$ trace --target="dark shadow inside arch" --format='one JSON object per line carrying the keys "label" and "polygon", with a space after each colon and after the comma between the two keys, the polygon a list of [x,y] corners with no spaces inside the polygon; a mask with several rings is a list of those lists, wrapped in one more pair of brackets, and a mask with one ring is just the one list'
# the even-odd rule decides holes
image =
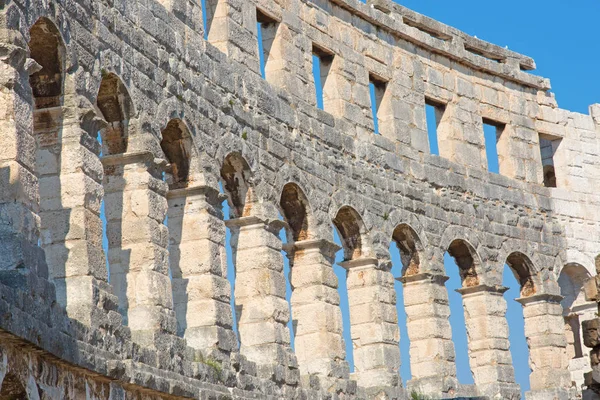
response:
{"label": "dark shadow inside arch", "polygon": [[402,266],[401,275],[396,277],[399,278],[405,276],[411,276],[420,273],[420,262],[421,258],[419,253],[423,251],[420,239],[415,231],[408,224],[402,224],[396,227],[392,235],[392,241],[396,244],[400,254]]}
{"label": "dark shadow inside arch", "polygon": [[175,119],[170,121],[162,131],[162,140],[160,145],[171,166],[171,172],[169,182],[169,186],[170,190],[186,187],[189,183],[190,167],[190,158],[192,145],[190,136],[187,129],[181,120]]}
{"label": "dark shadow inside arch", "polygon": [[506,264],[509,266],[515,277],[518,281],[520,286],[520,293],[521,297],[527,297],[536,293],[536,288],[532,277],[533,265],[529,258],[521,252],[514,252],[509,255],[506,260]]}
{"label": "dark shadow inside arch", "polygon": [[220,173],[225,191],[228,196],[231,218],[237,218],[250,216],[252,212],[253,198],[253,189],[251,183],[251,171],[249,166],[245,159],[238,153],[231,153],[226,158],[223,163]]}
{"label": "dark shadow inside arch", "polygon": [[0,400],[26,400],[28,399],[24,385],[20,381],[16,374],[9,372],[4,378],[1,383],[0,396]]}
{"label": "dark shadow inside arch", "polygon": [[41,67],[39,71],[30,76],[29,81],[33,94],[35,102],[35,108],[40,109],[58,107],[62,104],[64,80],[64,68],[65,50],[63,41],[59,32],[55,25],[49,20],[45,18],[41,18],[30,28],[30,39],[29,46],[31,58],[37,62]]}
{"label": "dark shadow inside arch", "polygon": [[121,154],[127,152],[128,144],[128,129],[129,121],[133,114],[133,103],[125,86],[119,77],[112,73],[105,73],[102,78],[97,97],[97,106],[105,120],[110,125],[101,131],[103,147],[103,154],[108,155]]}
{"label": "dark shadow inside arch", "polygon": [[280,205],[286,221],[290,227],[293,241],[301,241],[311,239],[311,234],[309,228],[309,214],[310,210],[308,204],[308,199],[302,190],[295,183],[288,183],[283,188],[280,200]]}
{"label": "dark shadow inside arch", "polygon": [[467,242],[463,240],[457,239],[451,243],[448,249],[448,253],[454,260],[459,271],[463,287],[471,287],[479,284],[479,279],[477,275],[477,270],[480,264],[479,259],[474,248]]}
{"label": "dark shadow inside arch", "polygon": [[365,232],[365,228],[362,219],[356,210],[349,206],[342,206],[339,210],[336,216],[333,220],[334,225],[338,232],[344,249],[344,255],[346,260],[352,260],[357,259],[364,255],[363,242],[362,237]]}

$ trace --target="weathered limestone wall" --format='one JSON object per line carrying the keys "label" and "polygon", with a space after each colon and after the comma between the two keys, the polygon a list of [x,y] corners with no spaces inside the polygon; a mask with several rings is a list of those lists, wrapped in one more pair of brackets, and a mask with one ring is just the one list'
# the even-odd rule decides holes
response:
{"label": "weathered limestone wall", "polygon": [[[75,398],[401,398],[413,390],[437,397],[477,396],[518,398],[506,328],[502,273],[507,264],[519,278],[532,368],[530,399],[571,398],[581,389],[582,373],[590,366],[574,319],[585,319],[591,310],[581,291],[584,281],[596,274],[595,258],[600,253],[596,188],[600,106],[592,106],[589,117],[559,109],[546,80],[526,72],[536,67],[532,59],[476,39],[388,1],[326,0],[207,0],[205,41],[200,1],[167,0],[87,1],[8,0],[0,4],[2,139],[0,155],[0,328],[3,332],[0,398],[22,388],[29,398]],[[446,250],[458,261],[475,386],[458,384],[448,320],[449,311],[443,257]],[[343,345],[336,277],[332,274],[333,224],[342,238],[347,267],[355,372],[350,374]],[[400,387],[397,320],[393,277],[404,282],[413,378],[406,389]],[[231,311],[224,245],[225,218],[219,201],[229,200],[233,255],[236,266],[235,307]],[[482,123],[501,126],[497,144],[501,174],[488,173]],[[440,156],[430,155],[425,116],[426,102],[443,107],[438,126]],[[291,258],[292,308],[297,354],[291,348],[281,249]],[[380,87],[379,135],[374,134],[368,86],[374,79]],[[312,54],[320,56],[325,111],[316,107]],[[403,258],[403,277],[390,274],[390,241],[397,242]],[[266,80],[260,76],[256,21],[262,22]],[[103,228],[109,240],[108,255],[100,250]],[[240,345],[234,336],[232,312],[237,316]],[[289,243],[283,246],[277,232],[286,228]],[[104,229],[100,216],[102,203],[109,221]]]}

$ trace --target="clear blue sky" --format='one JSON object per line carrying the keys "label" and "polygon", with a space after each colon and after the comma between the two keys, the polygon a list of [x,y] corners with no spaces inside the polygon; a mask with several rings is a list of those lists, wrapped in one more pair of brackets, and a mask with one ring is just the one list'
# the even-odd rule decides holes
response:
{"label": "clear blue sky", "polygon": [[565,1],[561,0],[512,0],[496,1],[474,0],[396,0],[397,3],[459,29],[469,34],[534,58],[538,68],[534,73],[551,79],[552,86],[560,107],[574,111],[587,113],[589,104],[600,103],[600,76],[597,72],[600,61],[597,39],[598,18],[600,14],[600,2],[596,0]]}

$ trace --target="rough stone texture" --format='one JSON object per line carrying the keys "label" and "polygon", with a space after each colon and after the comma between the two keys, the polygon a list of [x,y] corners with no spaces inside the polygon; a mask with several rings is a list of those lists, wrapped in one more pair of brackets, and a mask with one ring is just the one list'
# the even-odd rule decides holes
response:
{"label": "rough stone texture", "polygon": [[[600,105],[591,105],[589,116],[559,109],[548,80],[527,72],[536,68],[533,59],[485,42],[385,0],[207,0],[205,11],[198,0],[7,0],[0,3],[0,307],[0,398],[58,399],[293,398],[406,398],[412,390],[438,398],[519,398],[508,342],[501,276],[506,264],[520,281],[532,373],[528,399],[567,399],[582,396],[583,373],[600,383],[598,343],[585,339],[594,349],[588,362],[579,323],[594,316],[595,299],[585,282],[598,273],[600,219],[598,210]],[[459,267],[474,386],[457,383],[443,258],[448,251]],[[332,223],[341,235],[347,267],[355,373],[350,375],[341,332],[338,286],[332,267],[334,251]],[[413,378],[406,389],[400,386],[397,314],[393,278],[403,281]],[[230,285],[226,278],[225,221],[220,202],[229,201],[233,256],[237,275],[232,311]],[[500,174],[488,173],[482,124],[496,125]],[[282,248],[291,260],[292,310],[296,354],[290,344]],[[435,105],[440,156],[430,155],[424,105]],[[312,54],[320,58],[325,110],[317,109]],[[388,248],[393,240],[401,252],[403,276],[392,276]],[[374,134],[368,83],[376,84],[380,135]],[[256,23],[261,22],[265,79],[260,74]],[[233,330],[233,311],[239,324],[239,346]],[[103,228],[108,239],[108,254],[102,251]],[[288,244],[279,239],[280,229],[287,230]],[[102,204],[108,223],[101,221]]]}

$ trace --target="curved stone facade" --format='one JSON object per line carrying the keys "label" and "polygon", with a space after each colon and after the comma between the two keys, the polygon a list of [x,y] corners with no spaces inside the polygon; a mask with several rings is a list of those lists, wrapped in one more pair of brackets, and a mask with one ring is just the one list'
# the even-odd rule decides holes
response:
{"label": "curved stone facade", "polygon": [[[1,60],[0,245],[0,398],[58,399],[407,398],[414,392],[435,397],[521,398],[510,355],[502,274],[507,264],[520,282],[532,374],[528,399],[571,399],[581,395],[583,375],[590,367],[580,336],[580,321],[593,316],[596,306],[582,295],[583,283],[596,274],[595,260],[600,251],[596,192],[600,106],[590,106],[590,116],[559,109],[546,79],[528,73],[536,67],[532,59],[485,42],[385,0],[207,0],[205,11],[198,0],[7,0],[0,3]],[[443,261],[447,251],[459,266],[474,386],[457,383]],[[351,373],[346,358],[337,280],[332,268],[336,254],[332,225],[338,230],[344,249],[355,372]],[[402,387],[394,278],[403,281],[412,375],[407,388]],[[483,123],[496,126],[500,174],[487,172]],[[425,115],[426,103],[437,108],[440,156],[430,154]],[[294,343],[292,347],[282,249],[290,260]],[[230,230],[236,275],[233,292],[227,276],[226,229]],[[403,261],[402,276],[392,275],[389,245],[396,242]],[[324,110],[317,108],[313,61],[320,60]],[[376,85],[378,131],[375,135],[368,84]],[[224,216],[222,201],[228,200],[230,216]],[[286,245],[278,234],[287,231]]]}

